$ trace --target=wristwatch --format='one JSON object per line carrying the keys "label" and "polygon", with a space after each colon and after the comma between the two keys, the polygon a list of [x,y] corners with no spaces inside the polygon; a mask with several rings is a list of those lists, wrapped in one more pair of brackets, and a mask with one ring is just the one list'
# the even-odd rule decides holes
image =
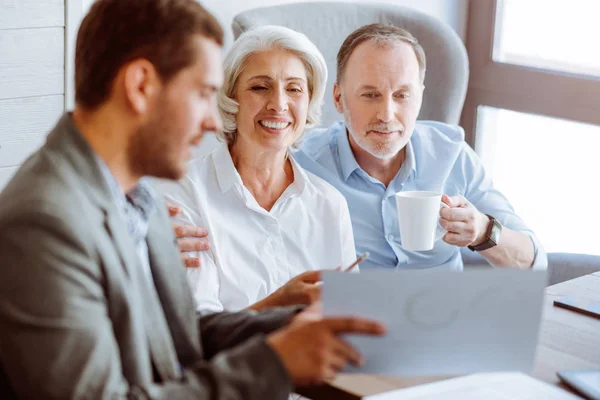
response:
{"label": "wristwatch", "polygon": [[487,229],[486,236],[486,240],[480,244],[476,246],[466,246],[472,251],[481,251],[486,250],[493,247],[497,245],[499,241],[502,229],[502,225],[493,217],[490,215],[486,214],[490,221]]}

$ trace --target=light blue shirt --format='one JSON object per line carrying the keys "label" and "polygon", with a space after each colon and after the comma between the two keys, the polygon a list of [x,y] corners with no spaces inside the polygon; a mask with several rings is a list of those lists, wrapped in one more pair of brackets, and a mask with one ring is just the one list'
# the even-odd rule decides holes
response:
{"label": "light blue shirt", "polygon": [[395,193],[402,191],[421,190],[441,192],[451,196],[462,195],[481,212],[494,216],[504,226],[529,235],[535,247],[535,268],[546,268],[547,256],[535,235],[515,213],[509,202],[494,186],[478,156],[464,141],[464,131],[460,127],[432,121],[418,121],[413,134],[406,148],[406,158],[397,174],[387,187],[381,182],[367,174],[358,164],[350,147],[344,122],[337,122],[327,129],[317,129],[307,135],[301,149],[292,155],[302,167],[326,180],[338,189],[345,197],[349,206],[357,254],[369,251],[370,257],[360,265],[362,270],[376,267],[414,269],[437,267],[462,271],[463,265],[460,248],[438,240],[431,251],[407,251],[402,248],[396,209]]}

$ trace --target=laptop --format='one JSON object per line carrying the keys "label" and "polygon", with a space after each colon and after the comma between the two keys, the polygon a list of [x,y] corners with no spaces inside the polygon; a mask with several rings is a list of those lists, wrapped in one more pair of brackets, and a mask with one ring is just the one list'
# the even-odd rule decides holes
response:
{"label": "laptop", "polygon": [[460,375],[480,372],[509,371],[531,372],[535,357],[547,278],[545,271],[488,268],[458,272],[434,269],[399,271],[362,271],[357,274],[328,271],[323,273],[323,312],[325,316],[358,316],[376,320],[386,324],[389,333],[384,337],[370,337],[349,334],[345,339],[363,353],[366,362],[360,367],[349,367],[345,372],[410,376],[423,375]]}

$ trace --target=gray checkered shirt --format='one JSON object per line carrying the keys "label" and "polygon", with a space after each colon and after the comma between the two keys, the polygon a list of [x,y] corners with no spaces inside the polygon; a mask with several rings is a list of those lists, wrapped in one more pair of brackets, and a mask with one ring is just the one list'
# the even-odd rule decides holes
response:
{"label": "gray checkered shirt", "polygon": [[146,239],[148,231],[149,219],[156,208],[156,203],[151,186],[143,178],[132,190],[125,194],[118,184],[114,176],[104,161],[96,157],[104,178],[111,192],[113,198],[127,227],[128,232],[133,240],[136,248],[137,255],[144,272],[150,283],[154,286],[150,266],[148,250]]}

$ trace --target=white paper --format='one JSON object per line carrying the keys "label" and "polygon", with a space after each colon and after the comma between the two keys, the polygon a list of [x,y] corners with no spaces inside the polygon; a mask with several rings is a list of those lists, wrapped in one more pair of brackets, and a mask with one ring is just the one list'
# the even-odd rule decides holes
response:
{"label": "white paper", "polygon": [[515,371],[530,372],[533,365],[540,323],[546,278],[545,271],[525,271],[491,269],[460,272],[428,270],[412,271],[362,271],[359,275],[339,272],[324,272],[323,277],[323,311],[325,316],[359,316],[380,321],[387,325],[388,334],[383,338],[348,335],[347,340],[360,350],[367,362],[361,368],[349,367],[346,372],[385,374],[405,376],[416,375],[441,376],[496,371]]}
{"label": "white paper", "polygon": [[446,380],[423,385],[365,397],[364,400],[432,400],[436,399],[453,400],[564,400],[578,400],[579,398],[559,388],[537,380],[521,373],[484,373]]}

